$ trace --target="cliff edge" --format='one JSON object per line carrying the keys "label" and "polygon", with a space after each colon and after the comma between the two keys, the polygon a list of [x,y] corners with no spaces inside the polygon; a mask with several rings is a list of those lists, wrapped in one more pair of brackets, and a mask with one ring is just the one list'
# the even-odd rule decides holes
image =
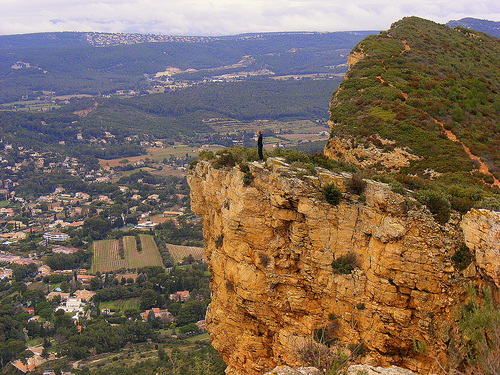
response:
{"label": "cliff edge", "polygon": [[[462,220],[457,213],[445,224],[438,223],[426,207],[409,198],[392,192],[389,185],[369,180],[360,196],[347,191],[351,174],[333,172],[317,167],[311,176],[291,167],[279,158],[269,158],[266,163],[250,162],[245,173],[240,166],[216,168],[208,161],[200,160],[188,174],[193,211],[203,219],[206,257],[212,274],[212,299],[207,312],[206,320],[212,343],[228,365],[226,374],[260,374],[282,364],[299,367],[301,354],[317,332],[344,348],[362,347],[364,352],[357,362],[381,366],[396,365],[418,372],[439,372],[436,363],[447,364],[451,338],[456,329],[454,312],[458,302],[465,298],[465,286],[471,281],[482,285],[481,273],[495,275],[498,268],[492,258],[498,253],[499,215],[486,210],[476,210]],[[465,244],[485,257],[477,269],[474,261],[461,271],[452,258]],[[338,206],[325,202],[321,188],[332,183],[344,193]],[[483,236],[481,231],[496,232],[488,237]],[[347,260],[351,268],[337,266]],[[492,275],[488,282],[496,283]]]}

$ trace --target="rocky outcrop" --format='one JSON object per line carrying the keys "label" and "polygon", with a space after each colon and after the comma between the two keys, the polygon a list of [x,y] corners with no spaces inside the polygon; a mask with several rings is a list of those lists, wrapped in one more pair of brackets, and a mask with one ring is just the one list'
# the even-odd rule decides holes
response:
{"label": "rocky outcrop", "polygon": [[[199,161],[188,177],[191,190],[192,210],[203,219],[206,257],[212,274],[212,300],[207,312],[206,323],[213,344],[228,365],[227,374],[260,374],[281,364],[296,367],[303,365],[298,353],[309,343],[315,330],[320,330],[345,348],[355,344],[363,346],[368,354],[359,359],[362,363],[380,366],[396,365],[418,372],[438,371],[435,359],[445,365],[447,343],[454,324],[454,309],[458,301],[464,297],[464,285],[471,281],[479,281],[479,272],[461,271],[455,268],[451,258],[464,241],[464,232],[477,226],[488,231],[487,225],[479,217],[462,223],[456,215],[445,225],[438,224],[426,208],[417,204],[410,198],[393,193],[387,185],[369,180],[361,197],[348,193],[346,187],[351,175],[344,173],[335,173],[317,168],[317,176],[307,176],[301,171],[294,171],[280,159],[268,159],[267,164],[254,162],[249,164],[252,183],[246,186],[240,167],[214,169],[207,161]],[[326,202],[321,193],[321,187],[332,182],[345,193],[336,207]],[[338,273],[332,265],[349,258],[355,267],[350,273]],[[477,250],[491,245],[482,242],[482,234],[478,234]]]}
{"label": "rocky outcrop", "polygon": [[[482,275],[490,280],[495,284],[496,288],[500,289],[500,213],[482,209],[473,209],[465,215],[461,224],[464,234],[467,247],[472,250],[475,256],[477,266],[481,271]],[[474,268],[471,272],[475,272]]]}
{"label": "rocky outcrop", "polygon": [[[379,169],[392,172],[397,172],[400,168],[410,166],[410,161],[422,159],[418,156],[412,154],[406,150],[399,147],[394,147],[388,150],[384,148],[388,143],[392,145],[393,142],[386,140],[384,145],[381,139],[375,138],[382,147],[379,147],[368,141],[364,144],[361,143],[355,144],[354,139],[350,138],[331,137],[328,141],[325,147],[324,153],[328,158],[357,166],[362,169]],[[331,128],[336,125],[330,124]]]}
{"label": "rocky outcrop", "polygon": [[[368,365],[353,365],[348,367],[346,371],[346,375],[415,375],[414,373],[408,370],[404,369],[394,366],[388,368],[376,367]],[[296,370],[290,367],[285,365],[281,365],[266,373],[263,375],[321,375],[324,373],[316,368],[312,367],[300,367],[296,369]]]}
{"label": "rocky outcrop", "polygon": [[348,56],[347,63],[348,61],[348,68],[350,69],[356,64],[361,61],[365,58],[365,54],[360,50],[361,51],[356,51],[352,50]]}

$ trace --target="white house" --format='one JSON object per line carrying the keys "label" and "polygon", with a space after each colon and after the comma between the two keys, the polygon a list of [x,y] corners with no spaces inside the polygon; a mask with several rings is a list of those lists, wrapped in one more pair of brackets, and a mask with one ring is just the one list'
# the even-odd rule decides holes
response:
{"label": "white house", "polygon": [[56,311],[60,309],[64,310],[64,312],[68,313],[68,312],[72,313],[77,312],[84,312],[83,309],[85,305],[86,304],[82,302],[80,298],[68,298],[65,302],[60,304],[56,309]]}

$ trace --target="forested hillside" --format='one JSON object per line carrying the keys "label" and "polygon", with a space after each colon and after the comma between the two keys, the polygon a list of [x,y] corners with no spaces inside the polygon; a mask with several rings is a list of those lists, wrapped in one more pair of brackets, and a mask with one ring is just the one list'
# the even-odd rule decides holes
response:
{"label": "forested hillside", "polygon": [[241,71],[249,72],[266,69],[277,75],[321,73],[344,73],[347,52],[370,32],[337,32],[333,33],[285,33],[248,35],[220,38],[201,38],[198,42],[180,37],[171,42],[161,42],[115,45],[110,41],[109,45],[96,47],[87,42],[85,33],[63,33],[33,34],[17,36],[0,36],[0,78],[2,82],[0,89],[0,103],[11,102],[27,95],[33,95],[37,92],[50,91],[58,95],[81,94],[109,94],[121,90],[146,91],[155,85],[155,74],[171,67],[187,72],[183,74],[182,79],[197,79]]}

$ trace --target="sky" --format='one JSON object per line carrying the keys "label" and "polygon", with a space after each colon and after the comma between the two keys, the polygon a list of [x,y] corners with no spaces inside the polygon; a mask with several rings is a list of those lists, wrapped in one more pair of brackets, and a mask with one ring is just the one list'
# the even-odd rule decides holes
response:
{"label": "sky", "polygon": [[260,32],[311,31],[329,32],[336,31],[385,30],[394,22],[406,16],[416,16],[441,23],[468,17],[500,21],[500,3],[496,0],[456,0],[452,1],[432,0],[247,0],[31,0],[0,0],[0,35],[20,34],[40,32],[67,31],[115,32],[170,35],[215,36]]}

